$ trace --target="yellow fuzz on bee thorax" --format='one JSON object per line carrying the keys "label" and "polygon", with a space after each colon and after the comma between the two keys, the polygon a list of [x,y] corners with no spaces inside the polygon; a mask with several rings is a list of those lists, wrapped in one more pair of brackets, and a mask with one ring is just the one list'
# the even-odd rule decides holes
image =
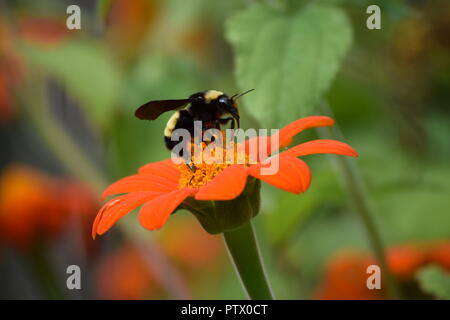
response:
{"label": "yellow fuzz on bee thorax", "polygon": [[210,103],[213,100],[217,99],[220,96],[224,93],[216,90],[209,90],[204,94],[204,98],[206,103]]}
{"label": "yellow fuzz on bee thorax", "polygon": [[[239,159],[240,163],[245,165],[249,165],[249,161],[248,156],[242,153],[238,153],[237,149],[230,150],[219,148],[213,149],[217,152],[222,153],[224,161],[219,161],[215,162],[211,160],[216,158],[216,154],[213,152],[208,154],[205,149],[205,145],[203,142],[202,163],[194,163],[194,161],[190,164],[191,168],[189,168],[187,164],[181,164],[177,167],[181,174],[179,182],[179,188],[188,188],[186,187],[197,188],[206,184],[225,169]],[[231,153],[233,160],[231,161],[227,160],[227,158]]]}
{"label": "yellow fuzz on bee thorax", "polygon": [[178,111],[174,113],[169,119],[164,130],[164,136],[166,137],[170,137],[175,127],[177,122],[180,115],[180,114]]}

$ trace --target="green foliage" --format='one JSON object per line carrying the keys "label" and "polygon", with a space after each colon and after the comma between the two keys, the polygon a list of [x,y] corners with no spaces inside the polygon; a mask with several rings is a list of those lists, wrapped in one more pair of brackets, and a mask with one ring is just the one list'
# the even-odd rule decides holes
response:
{"label": "green foliage", "polygon": [[75,98],[79,100],[89,116],[95,124],[103,127],[109,124],[113,114],[112,109],[117,102],[120,85],[120,74],[108,52],[102,46],[95,42],[79,40],[71,40],[55,47],[47,47],[29,44],[22,45],[23,52],[30,65],[61,81],[67,91]]}
{"label": "green foliage", "polygon": [[176,98],[185,98],[194,92],[204,90],[204,85],[201,81],[201,77],[198,71],[199,67],[193,60],[188,57],[170,57],[157,52],[141,57],[130,72],[126,80],[127,85],[127,89],[124,93],[124,103],[123,107],[126,112],[134,112],[135,108],[144,103],[150,100]]}
{"label": "green foliage", "polygon": [[[297,195],[281,191],[277,191],[276,206],[264,216],[264,220],[266,232],[272,244],[279,244],[290,240],[298,231],[313,212],[318,209],[324,200],[328,203],[339,203],[342,199],[342,192],[336,187],[338,187],[334,172],[329,168],[320,168],[314,175],[313,183],[309,190],[303,194]],[[327,164],[329,161],[321,161]],[[322,196],[326,193],[327,197]]]}
{"label": "green foliage", "polygon": [[417,278],[423,290],[439,299],[450,300],[450,275],[441,268],[435,265],[431,265],[424,268],[417,273]]}
{"label": "green foliage", "polygon": [[389,227],[387,234],[392,242],[404,242],[413,239],[421,241],[428,241],[439,238],[449,238],[450,232],[448,227],[450,223],[450,216],[443,214],[443,208],[448,208],[450,204],[448,193],[444,193],[440,191],[426,190],[420,190],[420,188],[408,188],[404,190],[395,190],[376,197],[379,211],[384,221]]}
{"label": "green foliage", "polygon": [[382,223],[386,240],[390,243],[399,243],[411,241],[428,241],[436,239],[450,237],[450,231],[448,227],[450,223],[450,216],[444,212],[450,205],[448,194],[450,190],[450,170],[446,160],[438,158],[442,155],[435,155],[433,161],[420,161],[410,157],[401,150],[398,145],[387,141],[388,137],[385,133],[369,130],[365,133],[359,133],[358,139],[354,138],[352,145],[363,155],[357,160],[368,186],[368,190],[374,206],[375,211]]}
{"label": "green foliage", "polygon": [[111,6],[111,0],[98,0],[96,9],[97,11],[97,16],[102,20],[106,19],[106,17]]}
{"label": "green foliage", "polygon": [[234,49],[237,81],[241,90],[256,88],[256,91],[244,97],[246,104],[253,114],[264,126],[279,127],[288,123],[296,118],[311,114],[315,106],[319,103],[325,92],[329,87],[352,41],[352,29],[344,12],[337,7],[312,4],[295,14],[291,15],[276,11],[268,6],[258,4],[238,13],[228,20],[226,27],[226,34]]}

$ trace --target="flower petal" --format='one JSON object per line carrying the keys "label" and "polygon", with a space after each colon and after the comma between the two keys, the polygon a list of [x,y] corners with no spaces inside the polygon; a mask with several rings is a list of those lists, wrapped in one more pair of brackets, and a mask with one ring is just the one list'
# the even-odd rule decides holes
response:
{"label": "flower petal", "polygon": [[278,158],[279,164],[277,172],[273,174],[262,174],[261,169],[263,167],[269,167],[269,165],[275,165],[271,162],[276,161],[274,157],[265,162],[252,166],[248,168],[248,174],[253,176],[274,186],[286,191],[297,194],[305,191],[309,188],[311,181],[311,175],[310,170],[306,163],[299,159],[291,156],[275,156]]}
{"label": "flower petal", "polygon": [[[248,139],[245,143],[245,150],[246,152],[252,160],[260,161],[265,160],[260,157],[265,155],[270,156],[274,152],[281,148],[289,145],[292,141],[294,136],[304,130],[309,128],[325,126],[330,126],[334,124],[334,120],[325,116],[311,116],[309,117],[301,118],[289,124],[278,131],[278,132],[271,136],[259,136]],[[278,139],[278,148],[272,149],[272,142]],[[257,143],[257,148],[251,148],[250,146]],[[260,151],[265,147],[265,153]]]}
{"label": "flower petal", "polygon": [[151,174],[139,174],[126,177],[117,181],[106,188],[102,195],[102,199],[103,199],[110,195],[122,193],[137,192],[155,191],[162,192],[169,192],[177,188],[178,183],[171,180],[169,180],[164,177]]}
{"label": "flower petal", "polygon": [[[245,152],[248,156],[250,161],[254,163],[264,160],[263,158],[270,156],[272,152],[275,152],[279,149],[271,150],[271,136],[256,136],[258,137],[251,138],[245,141]],[[263,151],[265,147],[265,152]]]}
{"label": "flower petal", "polygon": [[303,143],[293,147],[283,152],[282,151],[282,155],[288,155],[296,157],[305,155],[316,154],[336,154],[357,157],[358,153],[350,146],[342,142],[335,140],[322,139],[318,139]]}
{"label": "flower petal", "polygon": [[200,187],[198,191],[195,196],[195,200],[230,200],[235,198],[240,195],[243,191],[245,187],[247,179],[247,174],[246,169],[244,165],[231,165],[225,169],[204,186]]}
{"label": "flower petal", "polygon": [[169,159],[147,164],[138,169],[138,174],[150,174],[160,176],[165,178],[171,181],[178,183],[179,177],[180,177],[180,173],[176,165],[170,157]]}
{"label": "flower petal", "polygon": [[139,221],[142,226],[147,229],[151,230],[155,230],[161,228],[166,222],[172,212],[189,196],[195,192],[194,189],[186,188],[184,189],[178,189],[166,194],[164,194],[150,201],[143,206],[140,211],[139,216]]}
{"label": "flower petal", "polygon": [[305,117],[297,120],[287,125],[278,131],[279,137],[279,142],[280,148],[287,146],[291,142],[293,137],[302,131],[306,129],[317,127],[327,126],[331,126],[334,124],[334,120],[326,116],[308,116],[310,117]]}
{"label": "flower petal", "polygon": [[148,192],[142,192],[132,193],[120,196],[117,197],[107,202],[100,210],[95,219],[93,226],[92,232],[92,236],[95,240],[96,233],[100,235],[106,232],[116,222],[125,215],[139,206],[148,201],[162,194],[161,192],[155,192],[152,191]]}

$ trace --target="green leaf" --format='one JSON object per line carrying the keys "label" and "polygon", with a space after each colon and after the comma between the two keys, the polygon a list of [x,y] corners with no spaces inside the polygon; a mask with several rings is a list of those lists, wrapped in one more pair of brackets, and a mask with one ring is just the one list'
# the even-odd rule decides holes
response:
{"label": "green leaf", "polygon": [[117,101],[120,87],[120,75],[111,57],[102,46],[94,42],[83,40],[72,40],[55,47],[47,47],[31,44],[27,44],[23,46],[23,53],[32,67],[51,75],[63,83],[66,89],[73,97],[79,101],[95,124],[102,126],[109,124],[112,114],[111,109]]}
{"label": "green leaf", "polygon": [[264,5],[257,4],[231,17],[226,26],[226,35],[233,47],[236,57],[236,74],[239,87],[243,90],[255,88],[254,92],[243,97],[246,105],[254,116],[265,126],[279,127],[288,123],[296,118],[311,114],[314,108],[319,102],[330,85],[352,41],[352,29],[344,12],[338,8],[333,6],[312,4],[295,14],[291,15],[276,11]]}
{"label": "green leaf", "polygon": [[439,299],[443,299],[450,300],[450,274],[446,273],[443,269],[437,266],[433,265],[424,268],[418,272],[417,278],[423,290]]}

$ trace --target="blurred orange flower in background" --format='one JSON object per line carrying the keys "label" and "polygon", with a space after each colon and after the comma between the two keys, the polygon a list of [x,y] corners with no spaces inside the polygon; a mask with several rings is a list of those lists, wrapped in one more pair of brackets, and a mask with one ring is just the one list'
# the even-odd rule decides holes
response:
{"label": "blurred orange flower in background", "polygon": [[[124,243],[117,248],[109,252],[102,258],[97,270],[96,284],[99,295],[103,299],[130,299],[159,298],[168,293],[163,291],[157,269],[152,266],[152,261],[145,259],[142,252],[133,243]],[[203,270],[207,269],[210,275],[212,270],[220,271],[222,259],[218,259],[224,256],[224,250],[219,237],[213,237],[205,232],[194,220],[185,217],[171,221],[171,227],[157,235],[162,250],[169,258],[171,262],[177,265],[182,276],[185,280],[197,283],[201,280],[207,279],[211,283],[211,278],[205,278]]]}
{"label": "blurred orange flower in background", "polygon": [[343,252],[336,255],[329,260],[325,268],[323,279],[318,290],[314,296],[315,299],[328,300],[341,300],[339,299],[364,300],[380,299],[383,297],[379,290],[369,290],[366,285],[367,277],[369,276],[366,272],[367,266],[374,264],[374,260],[368,255],[358,252]]}
{"label": "blurred orange flower in background", "polygon": [[[64,17],[40,16],[22,16],[18,23],[19,33],[23,39],[42,45],[47,45],[49,46],[58,44],[67,39],[71,32],[67,28]],[[38,24],[39,28],[35,28]]]}
{"label": "blurred orange flower in background", "polygon": [[143,43],[147,34],[158,15],[158,7],[156,1],[152,0],[136,0],[132,1],[124,0],[113,0],[108,5],[106,17],[106,37],[110,42],[115,51],[119,51],[119,55],[126,59],[131,57],[138,52],[139,48]]}
{"label": "blurred orange flower in background", "polygon": [[[70,33],[68,31],[64,20],[48,16],[35,17],[30,15],[23,15],[15,27],[8,24],[0,18],[0,125],[4,125],[13,119],[16,112],[14,105],[14,90],[18,89],[24,78],[26,73],[26,68],[23,57],[18,52],[15,41],[25,40],[35,44],[48,46],[59,44],[68,37]],[[35,28],[37,24],[40,28]]]}
{"label": "blurred orange flower in background", "polygon": [[10,26],[5,23],[0,16],[0,125],[4,125],[10,121],[14,117],[15,111],[13,107],[13,97],[12,90],[20,81],[23,76],[24,66],[20,58],[13,45],[14,35]]}
{"label": "blurred orange flower in background", "polygon": [[194,53],[197,57],[203,61],[206,59],[210,59],[213,55],[213,51],[217,45],[215,42],[221,37],[216,37],[215,31],[217,32],[211,25],[203,24],[198,24],[194,25],[191,25],[183,29],[182,33],[179,36],[179,44],[182,50],[186,52],[190,52]]}
{"label": "blurred orange flower in background", "polygon": [[98,293],[101,299],[142,299],[151,296],[156,290],[157,282],[156,282],[150,265],[145,262],[141,255],[135,247],[129,244],[123,244],[118,248],[109,252],[102,260],[97,271],[96,282]]}
{"label": "blurred orange flower in background", "polygon": [[[343,252],[336,255],[329,260],[326,265],[323,278],[314,297],[315,299],[352,300],[381,299],[385,299],[385,293],[383,284],[381,290],[369,290],[366,285],[367,278],[371,275],[366,273],[367,267],[377,263],[375,259],[368,254],[358,251],[351,252]],[[435,264],[445,269],[450,272],[450,242],[439,242],[441,243],[423,244],[413,244],[397,246],[389,248],[386,253],[388,267],[396,279],[404,289],[403,293],[415,297],[421,297],[422,295],[415,292],[407,292],[413,290],[419,290],[417,286],[410,286],[416,281],[415,276],[417,271],[429,264]]]}
{"label": "blurred orange flower in background", "polygon": [[394,247],[387,250],[386,257],[387,255],[386,261],[394,276],[404,280],[412,279],[416,271],[422,267],[427,263],[427,252],[422,248],[417,246],[409,245],[403,245]]}
{"label": "blurred orange flower in background", "polygon": [[436,264],[450,272],[450,242],[446,241],[439,241],[441,242],[425,243],[405,245],[389,248],[386,254],[387,256],[387,263],[393,274],[399,278],[399,280],[413,280],[416,272],[423,267],[429,264]]}
{"label": "blurred orange flower in background", "polygon": [[442,242],[435,245],[429,249],[428,256],[428,262],[433,263],[437,264],[443,268],[450,272],[450,242]]}
{"label": "blurred orange flower in background", "polygon": [[79,215],[86,222],[90,220],[98,206],[91,192],[85,187],[79,183],[71,180],[53,178],[38,170],[24,165],[14,164],[4,169],[0,177],[0,241],[25,250],[30,248],[36,241],[53,239],[60,234],[72,213]]}
{"label": "blurred orange flower in background", "polygon": [[171,223],[170,229],[168,228],[160,235],[161,244],[168,256],[183,266],[190,267],[194,270],[198,270],[198,268],[208,268],[209,270],[214,266],[221,263],[219,258],[224,252],[222,242],[219,236],[212,236],[202,229],[196,220],[188,218],[174,219]]}

